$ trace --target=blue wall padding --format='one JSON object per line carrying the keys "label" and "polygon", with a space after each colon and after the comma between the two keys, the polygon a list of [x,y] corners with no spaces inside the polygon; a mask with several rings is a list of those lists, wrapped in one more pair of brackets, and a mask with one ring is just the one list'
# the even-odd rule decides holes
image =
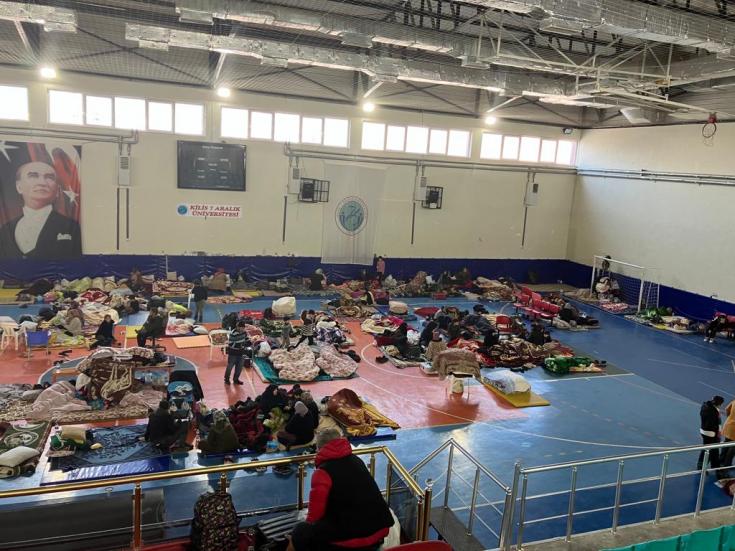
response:
{"label": "blue wall padding", "polygon": [[[219,267],[234,275],[243,269],[251,281],[307,276],[320,266],[324,269],[329,281],[336,282],[359,277],[365,266],[341,264],[322,264],[319,257],[238,256],[205,256],[111,255],[85,255],[77,259],[61,261],[45,261],[30,259],[0,260],[0,279],[4,279],[7,288],[41,278],[58,279],[74,279],[86,276],[105,276],[128,277],[132,267],[137,267],[145,274],[154,274],[162,279],[167,268],[189,279],[212,273]],[[554,283],[561,282],[578,287],[589,288],[591,268],[586,265],[562,259],[457,259],[435,258],[387,258],[387,272],[399,279],[408,279],[421,269],[436,277],[445,270],[455,272],[467,266],[474,277],[480,275],[490,278],[505,276],[520,282],[529,282],[533,274],[537,283]],[[679,314],[698,319],[710,319],[717,309],[735,315],[735,305],[671,287],[660,286],[660,305],[674,307]]]}

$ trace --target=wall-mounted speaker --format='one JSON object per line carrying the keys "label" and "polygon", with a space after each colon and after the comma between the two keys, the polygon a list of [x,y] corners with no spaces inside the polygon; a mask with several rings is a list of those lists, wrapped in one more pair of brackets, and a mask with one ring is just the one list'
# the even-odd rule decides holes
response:
{"label": "wall-mounted speaker", "polygon": [[540,186],[539,182],[533,181],[529,181],[527,184],[525,197],[524,200],[524,206],[536,206],[539,200]]}

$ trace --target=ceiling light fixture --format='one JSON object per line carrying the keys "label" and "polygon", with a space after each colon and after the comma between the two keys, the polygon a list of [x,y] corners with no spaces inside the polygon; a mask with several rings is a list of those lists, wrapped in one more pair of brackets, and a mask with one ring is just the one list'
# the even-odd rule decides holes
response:
{"label": "ceiling light fixture", "polygon": [[221,87],[217,88],[216,93],[219,97],[223,98],[227,98],[230,97],[231,93],[231,89],[224,87]]}
{"label": "ceiling light fixture", "polygon": [[44,66],[46,67],[41,67],[39,72],[40,72],[41,77],[47,79],[53,79],[57,77],[57,73],[55,69],[52,67]]}
{"label": "ceiling light fixture", "polygon": [[374,103],[370,102],[366,102],[362,104],[362,108],[364,112],[370,113],[374,111],[376,107]]}
{"label": "ceiling light fixture", "polygon": [[490,115],[489,115],[485,117],[484,122],[489,125],[494,125],[497,121],[497,117]]}

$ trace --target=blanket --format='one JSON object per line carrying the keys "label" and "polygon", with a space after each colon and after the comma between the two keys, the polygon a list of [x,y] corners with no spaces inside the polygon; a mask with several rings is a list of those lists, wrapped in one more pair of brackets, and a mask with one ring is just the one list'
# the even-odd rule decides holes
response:
{"label": "blanket", "polygon": [[475,284],[482,292],[482,297],[488,300],[495,301],[511,301],[514,297],[514,293],[512,288],[496,280],[491,280],[483,277],[479,277],[475,280]]}
{"label": "blanket", "polygon": [[495,361],[497,365],[512,367],[519,366],[529,363],[536,365],[542,364],[545,359],[554,356],[571,356],[573,352],[570,348],[564,346],[557,341],[553,341],[542,346],[538,346],[521,339],[510,339],[499,342],[501,343],[492,347],[489,352],[490,357]]}
{"label": "blanket", "polygon": [[345,354],[339,353],[333,345],[326,345],[319,348],[319,358],[317,358],[316,363],[321,370],[331,376],[344,378],[351,377],[357,371],[358,365],[354,360]]}
{"label": "blanket", "polygon": [[385,426],[395,429],[401,428],[398,424],[384,415],[372,405],[366,403],[353,391],[349,389],[342,389],[330,397],[327,406],[328,413],[339,423],[343,426],[350,436],[370,436],[376,434],[378,426]]}
{"label": "blanket", "polygon": [[43,421],[41,422],[28,422],[12,424],[4,422],[0,424],[0,454],[5,452],[18,446],[23,446],[35,449],[42,453],[50,430],[50,423]]}
{"label": "blanket", "polygon": [[103,446],[99,449],[93,450],[87,449],[75,451],[73,455],[50,458],[50,470],[62,470],[66,471],[79,468],[112,464],[151,458],[163,455],[162,451],[150,442],[140,441],[141,437],[145,434],[146,424],[128,426],[99,428],[91,429],[92,435],[87,444],[99,443]]}
{"label": "blanket", "polygon": [[153,293],[158,295],[167,296],[187,296],[191,291],[193,284],[188,282],[160,280],[157,280],[153,282]]}
{"label": "blanket", "polygon": [[432,363],[432,368],[439,376],[440,380],[444,380],[449,374],[468,374],[478,378],[480,377],[480,366],[473,351],[459,348],[452,349],[450,348],[436,355]]}
{"label": "blanket", "polygon": [[[270,384],[283,385],[298,383],[304,381],[297,381],[285,379],[280,376],[279,372],[275,370],[273,366],[268,359],[264,358],[256,357],[253,361],[263,381]],[[332,376],[322,373],[321,373],[309,382],[320,382],[333,380]]]}
{"label": "blanket", "polygon": [[497,364],[491,356],[486,353],[486,350],[482,349],[481,343],[475,340],[471,340],[460,338],[450,341],[447,345],[448,348],[460,348],[473,352],[477,361],[482,365],[493,367]]}
{"label": "blanket", "polygon": [[402,320],[397,320],[394,318],[385,318],[378,320],[371,318],[369,318],[361,323],[361,328],[364,333],[375,335],[382,335],[388,332],[394,331],[402,322]]}
{"label": "blanket", "polygon": [[305,382],[314,380],[319,374],[319,368],[316,364],[315,354],[305,342],[293,350],[279,349],[272,351],[270,358],[271,362],[281,378],[294,381],[301,381]]}

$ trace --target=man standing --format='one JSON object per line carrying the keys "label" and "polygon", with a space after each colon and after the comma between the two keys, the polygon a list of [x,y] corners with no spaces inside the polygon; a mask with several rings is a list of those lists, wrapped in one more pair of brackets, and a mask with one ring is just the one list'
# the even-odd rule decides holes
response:
{"label": "man standing", "polygon": [[239,321],[229,336],[227,348],[227,365],[224,377],[225,384],[229,385],[231,373],[234,367],[234,375],[233,382],[238,385],[245,384],[240,380],[240,376],[243,366],[244,356],[246,349],[250,344],[245,329],[245,321]]}
{"label": "man standing", "polygon": [[46,162],[35,161],[21,164],[15,174],[16,191],[20,194],[23,200],[23,215],[5,224],[0,230],[0,254],[6,258],[68,258],[82,255],[80,226],[76,221],[57,212],[53,207],[59,196],[60,191],[55,168]]}
{"label": "man standing", "polygon": [[327,429],[317,434],[316,469],[312,477],[307,519],[294,528],[289,550],[302,551],[328,551],[348,549],[375,550],[379,548],[394,522],[389,508],[381,492],[363,461],[353,454],[350,443],[336,429]]}
{"label": "man standing", "polygon": [[[700,430],[700,434],[704,445],[708,445],[715,444],[720,442],[720,413],[718,408],[724,403],[724,398],[716,394],[712,399],[704,402],[701,407],[700,412],[701,423]],[[715,448],[710,450],[709,457],[709,464],[712,469],[718,469],[720,466],[719,449]],[[699,457],[697,467],[700,471],[702,469],[705,451],[701,451]],[[723,472],[718,470],[715,473],[718,483],[723,476]]]}
{"label": "man standing", "polygon": [[195,303],[195,321],[199,323],[203,323],[203,316],[206,302],[208,298],[208,292],[207,288],[203,286],[202,281],[197,279],[191,292],[192,296],[192,299]]}

